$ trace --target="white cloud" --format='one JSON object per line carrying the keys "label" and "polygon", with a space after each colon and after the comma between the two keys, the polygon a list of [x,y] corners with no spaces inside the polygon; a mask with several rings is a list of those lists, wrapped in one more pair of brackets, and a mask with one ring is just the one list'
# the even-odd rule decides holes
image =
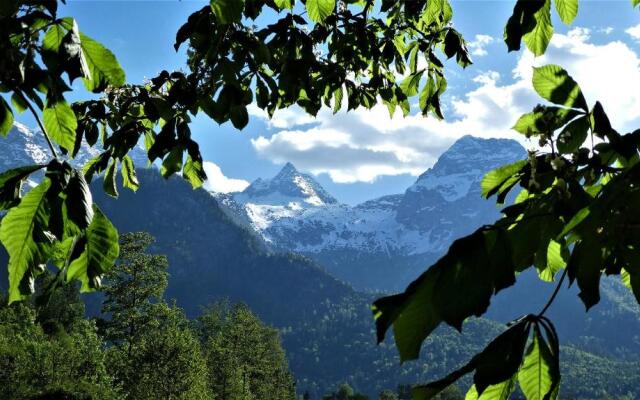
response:
{"label": "white cloud", "polygon": [[474,40],[468,43],[468,47],[472,55],[479,56],[484,56],[488,54],[486,50],[487,46],[496,40],[491,36],[480,34],[476,34]]}
{"label": "white cloud", "polygon": [[204,188],[208,190],[221,193],[238,192],[244,190],[250,183],[241,179],[236,179],[230,178],[224,175],[219,166],[214,163],[205,160],[203,167],[207,175],[207,179],[204,184]]}
{"label": "white cloud", "polygon": [[624,31],[633,38],[637,40],[640,40],[640,24],[637,25],[629,28],[628,29]]}
{"label": "white cloud", "polygon": [[[276,163],[290,161],[300,168],[313,173],[326,173],[337,182],[373,181],[377,176],[407,174],[418,175],[434,164],[438,156],[459,137],[468,134],[484,137],[508,137],[524,141],[523,137],[510,129],[521,114],[528,112],[537,104],[543,101],[533,90],[531,85],[532,67],[552,63],[564,66],[578,82],[590,104],[600,100],[617,130],[625,132],[640,123],[640,57],[624,43],[617,40],[598,46],[590,42],[590,30],[583,28],[576,28],[564,35],[556,34],[545,56],[536,58],[530,53],[524,51],[506,84],[498,71],[487,71],[472,79],[479,86],[459,97],[453,97],[448,105],[449,112],[445,121],[414,115],[403,118],[399,111],[391,119],[384,106],[379,105],[370,110],[359,109],[348,113],[341,112],[334,116],[329,110],[323,108],[315,119],[304,115],[302,110],[293,108],[282,118],[277,111],[275,117],[282,129],[269,137],[262,136],[252,140],[252,144],[259,155]],[[301,126],[295,120],[315,123],[311,127]]]}
{"label": "white cloud", "polygon": [[607,35],[611,34],[614,30],[614,28],[610,26],[606,27],[600,28],[598,30],[599,33],[603,33],[603,34]]}

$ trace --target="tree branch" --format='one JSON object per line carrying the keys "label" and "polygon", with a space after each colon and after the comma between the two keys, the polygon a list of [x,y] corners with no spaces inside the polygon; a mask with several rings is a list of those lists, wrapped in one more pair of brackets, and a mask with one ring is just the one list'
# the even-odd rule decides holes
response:
{"label": "tree branch", "polygon": [[538,317],[542,317],[551,305],[557,296],[568,271],[568,267],[567,269],[566,266],[559,281],[554,291],[544,307],[543,308],[538,314]]}
{"label": "tree branch", "polygon": [[53,145],[36,111],[31,103],[24,94],[21,90],[17,89],[15,91],[23,100],[35,118],[45,138],[54,158],[58,158],[58,155]]}

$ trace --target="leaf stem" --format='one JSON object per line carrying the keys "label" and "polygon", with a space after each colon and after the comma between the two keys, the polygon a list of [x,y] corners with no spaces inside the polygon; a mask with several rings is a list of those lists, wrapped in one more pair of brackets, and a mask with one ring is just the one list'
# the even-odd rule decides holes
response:
{"label": "leaf stem", "polygon": [[15,93],[19,94],[35,118],[45,138],[54,158],[58,158],[58,155],[47,133],[45,128],[42,123],[34,107],[21,90],[17,89],[16,88]]}
{"label": "leaf stem", "polygon": [[538,314],[538,317],[542,317],[554,301],[557,296],[568,271],[568,269],[566,266],[559,281],[554,291],[544,307],[543,308]]}

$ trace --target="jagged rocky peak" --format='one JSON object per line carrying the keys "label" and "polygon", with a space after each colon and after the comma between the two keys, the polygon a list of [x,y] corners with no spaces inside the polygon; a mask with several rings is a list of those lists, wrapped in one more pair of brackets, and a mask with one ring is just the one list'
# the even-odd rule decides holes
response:
{"label": "jagged rocky peak", "polygon": [[284,166],[276,176],[270,179],[257,179],[241,193],[234,197],[241,202],[255,202],[261,204],[284,205],[293,202],[301,202],[306,205],[315,206],[321,206],[331,204],[336,204],[337,200],[332,196],[310,175],[299,172],[294,165],[288,162]]}
{"label": "jagged rocky peak", "polygon": [[433,168],[422,174],[418,180],[425,176],[432,174],[440,176],[467,172],[471,169],[482,169],[495,168],[506,163],[509,163],[522,158],[526,153],[525,149],[516,141],[511,139],[481,138],[469,135],[466,135],[457,140],[450,148],[441,155]]}

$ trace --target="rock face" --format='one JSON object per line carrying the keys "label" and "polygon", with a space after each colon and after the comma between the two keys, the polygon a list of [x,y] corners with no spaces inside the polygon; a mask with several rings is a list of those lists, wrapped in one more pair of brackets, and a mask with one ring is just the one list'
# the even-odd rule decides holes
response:
{"label": "rock face", "polygon": [[521,159],[525,156],[525,149],[515,141],[500,139],[482,139],[465,135],[444,153],[433,167],[424,173],[402,194],[386,196],[368,201],[353,207],[338,202],[311,177],[300,173],[289,163],[271,180],[258,179],[243,192],[233,195],[215,195],[231,216],[259,234],[274,250],[299,252],[317,260],[333,274],[360,289],[376,289],[385,290],[401,288],[424,268],[425,264],[444,252],[455,238],[470,232],[479,226],[492,221],[499,215],[493,202],[480,199],[480,181],[485,173],[501,165]]}

